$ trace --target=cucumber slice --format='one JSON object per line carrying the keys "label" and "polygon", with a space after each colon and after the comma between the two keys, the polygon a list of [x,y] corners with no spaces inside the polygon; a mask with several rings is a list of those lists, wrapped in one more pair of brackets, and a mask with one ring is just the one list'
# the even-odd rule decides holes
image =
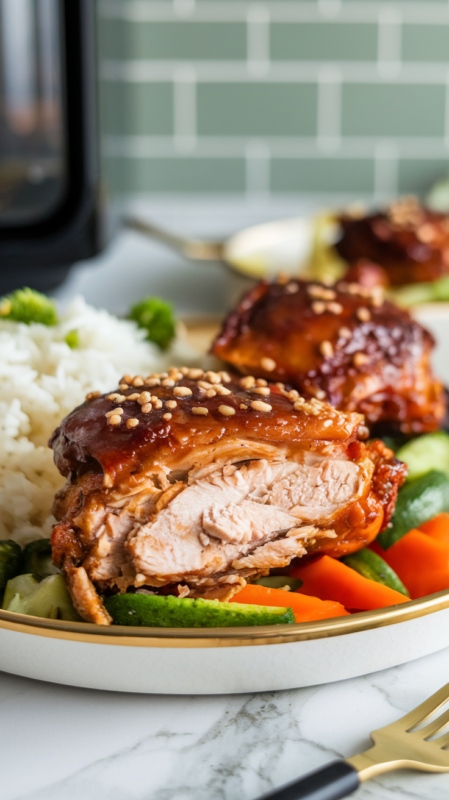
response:
{"label": "cucumber slice", "polygon": [[173,596],[147,595],[137,594],[118,594],[105,599],[104,603],[115,624],[133,626],[164,627],[229,627],[277,624],[289,624],[295,621],[292,609],[287,607],[268,607],[235,603],[224,603],[218,600],[179,598]]}
{"label": "cucumber slice", "polygon": [[52,575],[43,579],[35,575],[28,574],[17,576],[9,581],[6,587],[2,609],[15,612],[44,618],[77,621],[81,620],[74,608],[62,575]]}
{"label": "cucumber slice", "polygon": [[415,438],[404,445],[397,451],[396,456],[399,460],[405,462],[408,468],[408,480],[415,480],[434,469],[437,464],[438,470],[449,475],[449,436],[446,432],[440,431]]}
{"label": "cucumber slice", "polygon": [[23,554],[23,573],[32,573],[44,577],[55,574],[59,574],[60,570],[54,565],[52,558],[52,551],[49,539],[40,539],[31,542],[24,547]]}
{"label": "cucumber slice", "polygon": [[391,526],[377,537],[382,548],[386,550],[411,530],[418,527],[423,523],[443,512],[449,512],[449,478],[445,473],[433,470],[402,487],[399,492],[395,511],[390,524]]}
{"label": "cucumber slice", "polygon": [[20,546],[15,542],[11,540],[4,541],[0,541],[0,595],[8,581],[16,575],[20,571],[22,559],[22,551]]}
{"label": "cucumber slice", "polygon": [[367,548],[364,548],[354,553],[340,559],[341,561],[364,577],[384,585],[408,597],[410,596],[408,591],[397,575],[385,561],[377,554]]}
{"label": "cucumber slice", "polygon": [[287,576],[265,576],[267,577],[262,577],[253,582],[254,584],[277,589],[286,589],[286,591],[297,591],[302,586],[303,582],[299,579],[294,578]]}

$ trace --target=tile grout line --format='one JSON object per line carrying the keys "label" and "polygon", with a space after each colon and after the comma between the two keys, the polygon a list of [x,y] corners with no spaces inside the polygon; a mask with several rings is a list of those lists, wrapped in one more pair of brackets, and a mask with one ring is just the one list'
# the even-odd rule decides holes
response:
{"label": "tile grout line", "polygon": [[255,77],[264,77],[270,70],[270,15],[268,10],[265,5],[253,3],[248,9],[246,22],[247,24],[247,69],[249,74]]}
{"label": "tile grout line", "polygon": [[271,155],[269,146],[264,140],[251,140],[246,144],[245,151],[245,188],[247,197],[253,197],[253,195],[270,197],[270,159]]}
{"label": "tile grout line", "polygon": [[196,73],[194,68],[190,65],[186,64],[176,70],[174,76],[173,99],[173,108],[174,130],[173,139],[174,147],[179,153],[186,154],[190,153],[195,149],[197,138],[196,81]]}
{"label": "tile grout line", "polygon": [[317,148],[324,153],[333,153],[337,151],[341,142],[341,75],[340,70],[336,67],[324,67],[319,71],[318,82],[317,113]]}
{"label": "tile grout line", "polygon": [[401,72],[402,40],[402,16],[398,8],[391,7],[387,7],[379,9],[378,30],[378,55],[377,66],[379,75],[386,79],[392,79],[398,76]]}

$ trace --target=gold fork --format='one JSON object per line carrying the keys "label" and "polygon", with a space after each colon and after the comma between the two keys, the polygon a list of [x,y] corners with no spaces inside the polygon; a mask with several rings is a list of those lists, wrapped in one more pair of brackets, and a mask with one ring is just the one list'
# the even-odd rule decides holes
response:
{"label": "gold fork", "polygon": [[420,727],[449,701],[449,683],[416,708],[397,721],[375,731],[370,734],[374,746],[364,752],[344,760],[334,762],[302,778],[265,795],[261,800],[329,800],[337,800],[354,792],[361,783],[385,772],[403,768],[407,768],[430,772],[449,772],[449,731],[438,736],[449,723],[449,708],[424,727]]}

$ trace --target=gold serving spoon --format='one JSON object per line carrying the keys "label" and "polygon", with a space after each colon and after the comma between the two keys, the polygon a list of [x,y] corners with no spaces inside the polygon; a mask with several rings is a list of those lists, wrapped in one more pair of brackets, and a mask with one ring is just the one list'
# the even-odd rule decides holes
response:
{"label": "gold serving spoon", "polygon": [[407,768],[430,772],[449,772],[449,731],[441,733],[449,724],[449,708],[422,728],[421,726],[436,714],[449,700],[449,683],[445,686],[416,708],[397,721],[375,731],[370,734],[374,746],[364,752],[344,760],[334,762],[298,780],[265,795],[261,800],[333,800],[337,800],[350,794],[357,790],[361,783],[388,771]]}

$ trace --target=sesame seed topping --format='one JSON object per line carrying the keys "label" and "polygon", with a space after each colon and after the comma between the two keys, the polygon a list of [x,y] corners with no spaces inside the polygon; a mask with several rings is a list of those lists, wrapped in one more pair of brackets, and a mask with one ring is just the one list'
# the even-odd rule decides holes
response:
{"label": "sesame seed topping", "polygon": [[221,371],[217,374],[219,374],[222,380],[222,382],[228,383],[231,382],[231,378],[229,374],[225,371]]}
{"label": "sesame seed topping", "polygon": [[190,379],[196,380],[200,378],[204,375],[204,371],[201,369],[197,368],[193,368],[189,370],[187,374]]}
{"label": "sesame seed topping", "polygon": [[242,410],[246,410],[248,409],[248,405],[247,405],[243,403],[241,404],[240,404],[239,408]]}
{"label": "sesame seed topping", "polygon": [[268,385],[267,380],[259,378],[257,379],[256,380],[256,385],[260,387],[265,387]]}
{"label": "sesame seed topping", "polygon": [[339,315],[343,312],[343,307],[340,303],[336,302],[331,302],[327,304],[327,310],[332,313],[338,315]]}
{"label": "sesame seed topping", "polygon": [[206,381],[202,381],[202,379],[200,382],[199,380],[197,385],[201,388],[207,390],[207,389],[211,389],[213,388],[212,384]]}
{"label": "sesame seed topping", "polygon": [[88,401],[92,400],[101,396],[101,393],[98,391],[93,391],[91,392],[87,393],[85,399]]}
{"label": "sesame seed topping", "polygon": [[208,415],[208,409],[205,407],[192,407],[192,413],[196,415],[202,415],[204,416]]}
{"label": "sesame seed topping", "polygon": [[235,415],[236,412],[235,409],[229,406],[225,405],[219,405],[218,410],[222,415],[226,416],[230,416]]}
{"label": "sesame seed topping", "polygon": [[311,307],[313,312],[318,315],[323,313],[326,309],[326,305],[323,301],[317,300],[312,303]]}
{"label": "sesame seed topping", "polygon": [[333,300],[336,298],[336,294],[334,290],[325,288],[319,285],[310,285],[307,290],[309,295],[314,298],[325,300]]}
{"label": "sesame seed topping", "polygon": [[322,356],[326,358],[328,357],[332,357],[334,353],[334,349],[333,346],[330,341],[326,340],[324,340],[320,343],[319,348],[320,352]]}
{"label": "sesame seed topping", "polygon": [[255,393],[261,395],[266,396],[270,395],[270,389],[267,387],[258,387],[251,390]]}
{"label": "sesame seed topping", "polygon": [[288,399],[289,399],[292,401],[296,400],[299,398],[299,394],[297,390],[290,390],[287,395]]}
{"label": "sesame seed topping", "polygon": [[[112,393],[107,396],[107,398],[108,400],[113,401],[119,396],[121,396],[117,393]],[[91,393],[90,393],[91,395],[93,394]]]}
{"label": "sesame seed topping", "polygon": [[181,372],[183,376],[187,376],[189,372],[190,371],[188,367],[184,366],[180,368],[180,372]]}
{"label": "sesame seed topping", "polygon": [[275,384],[277,388],[281,390],[281,391],[285,390],[285,384],[281,382],[279,382]]}
{"label": "sesame seed topping", "polygon": [[162,407],[162,401],[158,398],[154,399],[156,400],[152,400],[154,408],[157,409],[163,408]]}
{"label": "sesame seed topping", "polygon": [[144,385],[144,381],[142,377],[143,376],[138,375],[137,377],[136,375],[130,383],[136,388]]}
{"label": "sesame seed topping", "polygon": [[231,390],[225,387],[220,385],[216,385],[215,389],[216,393],[223,396],[225,395],[229,395],[231,394]]}
{"label": "sesame seed topping", "polygon": [[131,429],[138,426],[139,424],[139,420],[136,418],[129,418],[126,422],[126,427],[129,429]]}
{"label": "sesame seed topping", "polygon": [[132,376],[128,374],[125,374],[121,380],[126,383],[130,384],[132,380]]}
{"label": "sesame seed topping", "polygon": [[272,411],[272,406],[269,404],[259,400],[256,400],[251,402],[251,408],[257,411],[265,412],[269,412]]}
{"label": "sesame seed topping", "polygon": [[175,387],[173,391],[173,394],[178,397],[184,397],[192,395],[192,391],[190,388],[181,386],[182,387]]}
{"label": "sesame seed topping", "polygon": [[352,295],[362,294],[362,287],[357,283],[352,283],[348,284],[347,288],[347,292]]}
{"label": "sesame seed topping", "polygon": [[175,385],[175,381],[173,379],[169,378],[166,378],[162,380],[161,385],[165,387],[172,387]]}
{"label": "sesame seed topping", "polygon": [[143,391],[140,395],[138,399],[138,403],[142,406],[150,402],[151,400],[151,394],[147,391]]}
{"label": "sesame seed topping", "polygon": [[325,391],[319,388],[314,388],[313,391],[314,396],[319,400],[323,400],[326,396],[326,395]]}
{"label": "sesame seed topping", "polygon": [[145,385],[146,385],[150,388],[152,388],[156,386],[159,386],[161,383],[160,379],[156,378],[150,378],[146,380]]}
{"label": "sesame seed topping", "polygon": [[260,364],[262,368],[263,369],[269,372],[271,372],[276,369],[276,363],[273,359],[268,357],[265,357],[261,359]]}
{"label": "sesame seed topping", "polygon": [[360,321],[365,322],[369,321],[371,318],[371,314],[368,308],[364,307],[360,307],[362,308],[357,309],[356,314],[357,317]]}
{"label": "sesame seed topping", "polygon": [[212,388],[206,391],[206,397],[208,398],[212,398],[216,396],[217,395],[217,391],[214,389]]}
{"label": "sesame seed topping", "polygon": [[175,400],[170,400],[165,403],[166,407],[170,409],[173,409],[177,407],[177,401]]}
{"label": "sesame seed topping", "polygon": [[284,291],[289,294],[293,294],[298,292],[299,288],[298,284],[293,282],[292,283],[288,283],[285,287]]}
{"label": "sesame seed topping", "polygon": [[128,389],[129,387],[130,386],[126,383],[121,383],[120,382],[119,387],[122,392]]}
{"label": "sesame seed topping", "polygon": [[118,395],[114,398],[113,402],[116,404],[123,402],[128,399],[125,395]]}
{"label": "sesame seed topping", "polygon": [[152,408],[152,404],[150,403],[145,403],[141,408],[142,413],[148,414],[147,413],[151,412]]}
{"label": "sesame seed topping", "polygon": [[106,412],[105,416],[108,418],[109,418],[115,415],[121,415],[124,413],[122,408],[118,408],[120,409],[114,409],[107,412]]}
{"label": "sesame seed topping", "polygon": [[255,377],[251,376],[247,376],[241,379],[240,380],[240,384],[243,388],[248,389],[252,388],[256,383]]}
{"label": "sesame seed topping", "polygon": [[151,402],[155,403],[159,401],[159,398],[157,396],[153,395],[151,397]]}
{"label": "sesame seed topping", "polygon": [[221,383],[221,378],[219,374],[215,372],[211,371],[207,371],[205,375],[206,380],[210,382],[212,384],[216,384]]}
{"label": "sesame seed topping", "polygon": [[353,357],[353,364],[357,367],[365,365],[369,360],[369,357],[365,354],[361,352],[357,352]]}
{"label": "sesame seed topping", "polygon": [[164,420],[168,420],[172,419],[172,414],[168,412],[162,415],[162,417]]}
{"label": "sesame seed topping", "polygon": [[140,393],[133,393],[125,397],[128,400],[134,401],[139,399],[140,395]]}
{"label": "sesame seed topping", "polygon": [[349,339],[351,336],[351,331],[349,328],[345,327],[341,327],[339,330],[338,334],[340,338]]}
{"label": "sesame seed topping", "polygon": [[117,414],[113,414],[115,415],[111,415],[108,419],[108,423],[113,426],[116,426],[121,424],[121,416]]}

